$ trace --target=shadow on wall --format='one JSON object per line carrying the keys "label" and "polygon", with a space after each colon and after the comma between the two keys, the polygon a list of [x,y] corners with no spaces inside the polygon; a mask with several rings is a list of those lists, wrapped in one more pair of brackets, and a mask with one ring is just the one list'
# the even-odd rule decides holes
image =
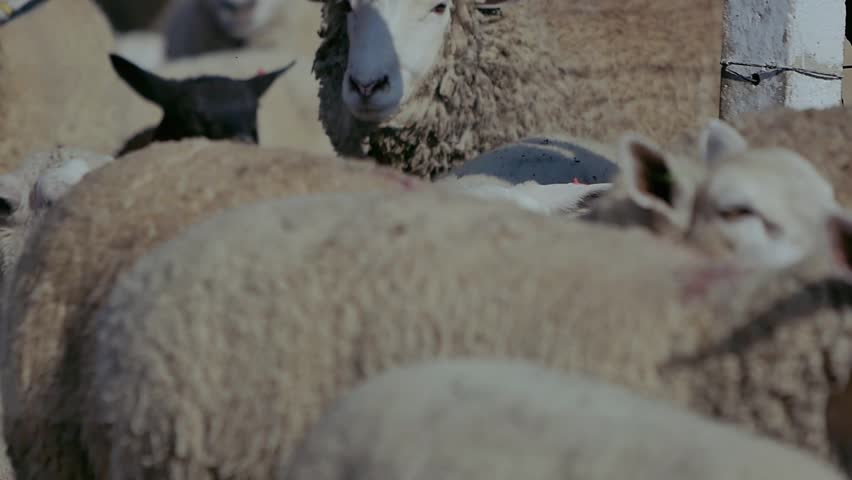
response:
{"label": "shadow on wall", "polygon": [[533,180],[542,185],[570,183],[575,179],[582,183],[590,184],[611,182],[618,170],[618,166],[604,155],[569,141],[539,137],[531,137],[488,152],[466,162],[450,172],[457,176],[480,174],[492,175],[514,184]]}

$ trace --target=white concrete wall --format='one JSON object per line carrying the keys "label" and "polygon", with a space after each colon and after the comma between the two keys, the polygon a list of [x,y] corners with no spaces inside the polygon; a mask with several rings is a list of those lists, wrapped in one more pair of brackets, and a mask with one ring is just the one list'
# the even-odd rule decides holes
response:
{"label": "white concrete wall", "polygon": [[831,79],[819,79],[793,72],[778,72],[771,69],[731,65],[730,69],[749,77],[756,73],[761,77],[758,85],[723,76],[722,83],[720,116],[724,119],[731,119],[742,113],[781,105],[797,109],[830,107],[840,104],[842,91],[842,74],[845,18],[845,0],[726,0],[722,61],[761,65],[770,65],[800,68],[836,77]]}

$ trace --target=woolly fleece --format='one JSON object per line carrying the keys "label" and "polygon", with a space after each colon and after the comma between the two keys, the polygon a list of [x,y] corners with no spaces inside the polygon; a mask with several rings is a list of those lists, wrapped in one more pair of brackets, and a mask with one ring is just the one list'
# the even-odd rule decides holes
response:
{"label": "woolly fleece", "polygon": [[328,0],[323,5],[323,42],[316,53],[314,71],[320,82],[320,117],[334,147],[344,156],[366,156],[420,176],[436,175],[480,153],[528,136],[552,132],[609,143],[622,131],[635,130],[663,142],[707,117],[718,117],[723,3],[716,0],[599,0],[592,2],[527,0],[503,7],[502,15],[485,16],[475,8],[475,0],[455,0],[451,27],[437,65],[393,119],[379,126],[354,119],[340,98],[348,50],[344,3]]}
{"label": "woolly fleece", "polygon": [[101,303],[119,272],[154,245],[171,237],[185,227],[219,210],[231,208],[241,203],[317,191],[352,191],[402,189],[414,180],[388,169],[283,149],[267,149],[233,143],[190,140],[182,142],[164,142],[127,156],[85,177],[82,182],[48,212],[20,261],[19,275],[3,306],[0,341],[2,355],[4,403],[9,411],[5,423],[11,458],[20,480],[37,479],[87,478],[89,467],[79,452],[78,431],[67,419],[76,417],[76,389],[82,339],[91,334],[87,322],[90,315]]}
{"label": "woolly fleece", "polygon": [[353,392],[338,400],[311,431],[293,456],[293,463],[278,476],[290,480],[374,480],[379,479],[506,480],[525,479],[548,480],[609,480],[619,478],[638,480],[763,480],[842,479],[839,472],[801,452],[632,393],[619,387],[581,375],[564,375],[531,363],[488,360],[454,360],[422,362],[396,369],[358,386]]}
{"label": "woolly fleece", "polygon": [[852,287],[825,274],[822,263],[812,262],[783,273],[747,272],[721,262],[706,262],[699,256],[638,229],[623,230],[577,222],[566,222],[431,187],[425,192],[329,196],[247,206],[210,219],[148,254],[123,275],[95,320],[96,344],[84,347],[94,381],[84,416],[98,458],[134,473],[145,457],[149,474],[178,471],[202,480],[231,475],[247,479],[270,478],[269,465],[288,452],[328,404],[355,383],[401,363],[428,358],[454,356],[492,356],[530,359],[561,370],[594,374],[656,398],[663,398],[828,457],[824,406],[831,392],[846,382],[852,363]]}

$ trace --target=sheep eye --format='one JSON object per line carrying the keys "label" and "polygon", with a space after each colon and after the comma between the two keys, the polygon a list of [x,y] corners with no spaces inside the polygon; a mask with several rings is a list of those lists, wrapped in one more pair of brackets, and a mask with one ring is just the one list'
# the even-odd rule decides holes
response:
{"label": "sheep eye", "polygon": [[432,13],[434,13],[438,15],[440,15],[444,14],[447,8],[447,4],[442,2],[438,4],[432,9]]}
{"label": "sheep eye", "polygon": [[741,205],[722,209],[719,210],[719,215],[726,221],[735,221],[743,219],[744,217],[754,215],[755,213],[750,207]]}

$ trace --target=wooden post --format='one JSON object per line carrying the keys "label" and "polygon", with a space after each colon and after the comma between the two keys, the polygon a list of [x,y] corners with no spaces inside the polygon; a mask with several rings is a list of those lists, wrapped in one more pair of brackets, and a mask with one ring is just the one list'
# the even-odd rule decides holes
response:
{"label": "wooden post", "polygon": [[[720,118],[730,120],[742,113],[777,106],[799,109],[832,107],[841,104],[843,51],[845,24],[845,0],[726,0],[724,19],[725,24],[722,53],[723,72],[720,107]],[[793,72],[789,68],[800,69]]]}

